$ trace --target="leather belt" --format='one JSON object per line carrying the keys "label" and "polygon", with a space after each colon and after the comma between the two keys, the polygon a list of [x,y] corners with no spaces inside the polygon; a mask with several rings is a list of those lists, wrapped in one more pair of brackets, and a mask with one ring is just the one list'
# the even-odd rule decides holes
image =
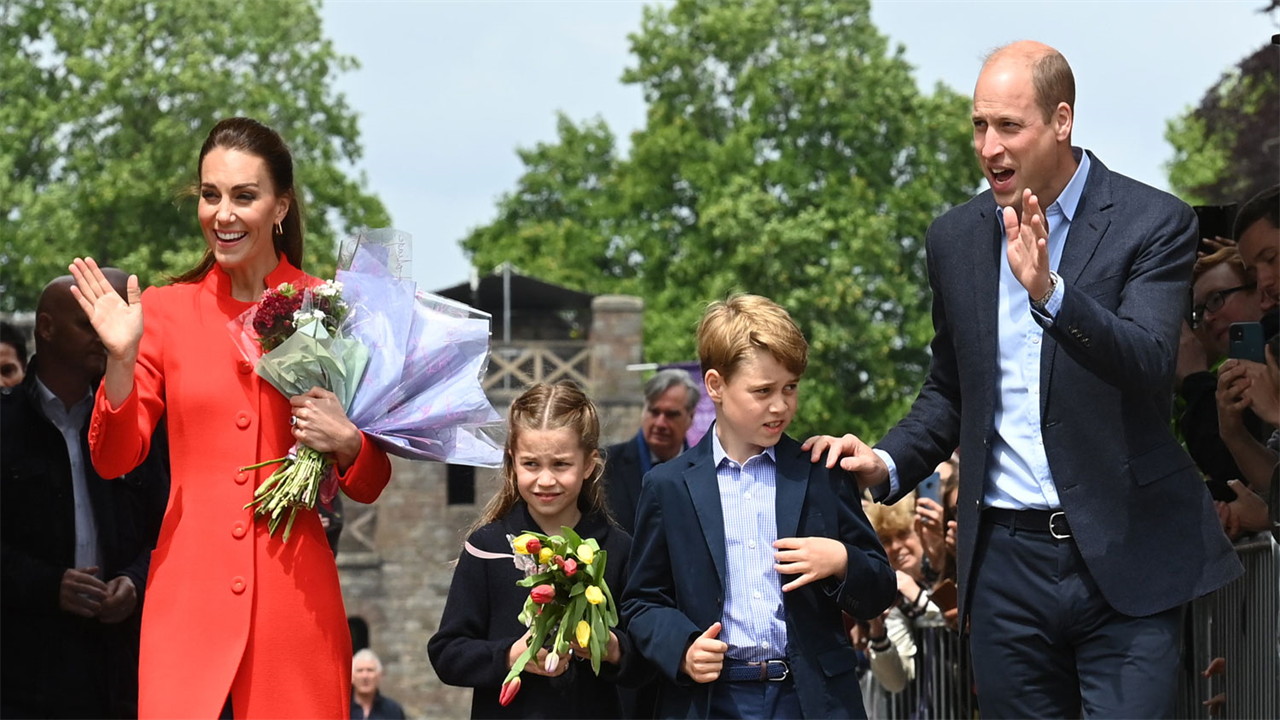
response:
{"label": "leather belt", "polygon": [[790,673],[790,667],[786,660],[778,659],[756,662],[750,662],[725,659],[723,669],[719,679],[728,682],[764,682],[768,681],[779,682],[788,678]]}
{"label": "leather belt", "polygon": [[987,508],[982,511],[982,520],[1021,531],[1049,534],[1058,539],[1070,538],[1072,533],[1065,514],[1062,510],[1015,510],[1000,508]]}

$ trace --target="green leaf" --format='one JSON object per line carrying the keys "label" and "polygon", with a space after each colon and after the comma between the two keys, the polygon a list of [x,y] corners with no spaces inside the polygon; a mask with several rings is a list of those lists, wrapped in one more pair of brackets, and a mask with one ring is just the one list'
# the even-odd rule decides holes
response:
{"label": "green leaf", "polygon": [[868,0],[818,0],[802,3],[773,0],[681,0],[649,6],[631,38],[632,61],[622,79],[644,94],[646,125],[630,136],[628,156],[620,155],[614,135],[602,120],[558,117],[556,139],[518,150],[525,171],[497,202],[495,220],[476,228],[462,242],[467,254],[483,272],[513,258],[524,274],[586,292],[635,294],[645,299],[645,357],[658,363],[696,358],[695,326],[705,304],[737,290],[769,296],[787,308],[810,342],[810,359],[792,432],[796,437],[836,427],[864,436],[881,436],[905,413],[927,373],[932,326],[923,239],[930,222],[949,207],[968,200],[982,180],[971,146],[970,98],[941,85],[923,93],[902,50],[874,26]]}
{"label": "green leaf", "polygon": [[102,265],[113,265],[138,275],[143,285],[158,284],[194,266],[206,250],[193,201],[183,190],[193,185],[199,147],[216,121],[238,114],[258,118],[279,132],[293,153],[297,188],[306,210],[305,270],[320,277],[332,277],[338,241],[358,227],[390,225],[388,212],[354,169],[362,154],[357,113],[335,88],[336,79],[354,67],[354,58],[340,54],[323,32],[318,0],[246,0],[218,5],[216,13],[199,0],[26,0],[3,4],[5,52],[0,53],[0,77],[4,77],[4,98],[0,108],[0,262],[0,310],[33,309],[45,282],[64,273],[71,258],[90,254]]}

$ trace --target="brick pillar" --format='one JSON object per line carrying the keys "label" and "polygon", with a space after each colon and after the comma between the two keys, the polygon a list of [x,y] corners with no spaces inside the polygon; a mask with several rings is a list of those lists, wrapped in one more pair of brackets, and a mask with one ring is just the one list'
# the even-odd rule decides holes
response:
{"label": "brick pillar", "polygon": [[620,295],[602,295],[594,298],[592,304],[592,324],[589,341],[592,349],[591,364],[591,394],[600,412],[602,423],[602,443],[618,442],[634,434],[638,427],[640,411],[643,406],[641,372],[627,370],[628,365],[640,363],[643,358],[643,300],[639,297]]}

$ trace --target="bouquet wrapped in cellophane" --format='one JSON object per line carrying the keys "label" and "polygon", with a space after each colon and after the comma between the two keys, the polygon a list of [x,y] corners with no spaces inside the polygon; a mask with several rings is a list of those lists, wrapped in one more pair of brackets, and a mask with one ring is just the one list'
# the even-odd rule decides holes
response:
{"label": "bouquet wrapped in cellophane", "polygon": [[[408,458],[489,467],[499,466],[503,447],[501,417],[487,400],[481,384],[489,356],[489,316],[459,303],[418,290],[408,275],[409,234],[388,229],[363,231],[343,243],[336,280],[305,289],[285,285],[266,291],[261,301],[230,324],[230,330],[245,358],[254,364],[255,372],[288,398],[319,386],[335,393],[352,423],[389,453]],[[298,511],[314,509],[317,500],[327,505],[338,492],[337,476],[331,459],[297,443],[287,456],[243,468],[281,465],[256,490],[251,506],[258,517],[266,517],[272,535],[286,515],[285,541]]]}
{"label": "bouquet wrapped in cellophane", "polygon": [[618,610],[605,579],[607,555],[594,538],[583,539],[568,527],[561,527],[561,534],[550,536],[533,532],[525,532],[511,540],[516,566],[527,574],[517,585],[531,588],[518,620],[531,630],[528,646],[513,664],[503,683],[500,693],[500,705],[507,706],[521,688],[520,672],[544,645],[551,648],[546,657],[547,672],[553,672],[560,656],[568,651],[573,641],[582,649],[589,649],[592,669],[597,675],[608,644],[610,629],[618,625]]}

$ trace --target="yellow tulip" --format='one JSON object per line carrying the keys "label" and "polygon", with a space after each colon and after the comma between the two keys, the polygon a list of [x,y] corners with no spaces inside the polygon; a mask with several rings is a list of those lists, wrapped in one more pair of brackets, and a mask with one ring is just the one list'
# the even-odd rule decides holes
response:
{"label": "yellow tulip", "polygon": [[515,551],[519,554],[530,554],[527,545],[528,542],[536,539],[531,534],[523,534],[514,539],[513,544]]}
{"label": "yellow tulip", "polygon": [[584,563],[591,564],[594,558],[594,551],[588,544],[582,544],[577,549],[576,553],[579,559]]}
{"label": "yellow tulip", "polygon": [[605,601],[605,596],[598,586],[591,585],[585,590],[584,595],[589,603],[594,605],[598,605]]}
{"label": "yellow tulip", "polygon": [[545,547],[540,550],[538,559],[540,564],[548,564],[554,556],[554,550]]}
{"label": "yellow tulip", "polygon": [[578,643],[581,648],[586,648],[590,639],[591,633],[590,624],[584,620],[581,620],[577,625],[575,632],[576,638]]}

